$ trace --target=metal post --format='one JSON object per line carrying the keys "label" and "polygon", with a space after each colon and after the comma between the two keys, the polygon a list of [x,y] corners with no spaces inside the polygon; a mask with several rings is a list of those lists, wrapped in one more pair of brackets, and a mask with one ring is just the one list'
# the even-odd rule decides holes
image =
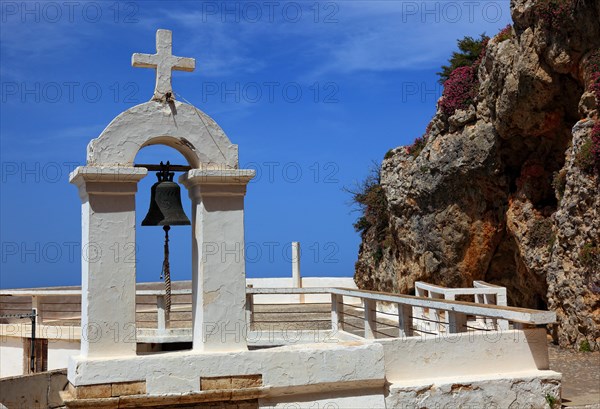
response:
{"label": "metal post", "polygon": [[36,327],[36,320],[37,310],[32,308],[31,319],[32,324],[31,337],[30,360],[30,372],[33,373],[35,372],[35,349]]}

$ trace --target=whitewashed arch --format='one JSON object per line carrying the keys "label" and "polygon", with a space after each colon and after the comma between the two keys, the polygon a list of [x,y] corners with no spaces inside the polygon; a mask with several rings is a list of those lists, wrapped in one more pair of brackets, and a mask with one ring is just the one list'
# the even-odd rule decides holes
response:
{"label": "whitewashed arch", "polygon": [[87,166],[133,166],[134,159],[139,150],[146,146],[160,144],[172,147],[181,153],[192,168],[206,168],[215,167],[223,169],[238,169],[238,146],[231,143],[225,133],[213,119],[193,106],[177,101],[168,104],[156,101],[150,101],[131,108],[117,116],[104,130],[99,137],[89,142],[87,149]]}

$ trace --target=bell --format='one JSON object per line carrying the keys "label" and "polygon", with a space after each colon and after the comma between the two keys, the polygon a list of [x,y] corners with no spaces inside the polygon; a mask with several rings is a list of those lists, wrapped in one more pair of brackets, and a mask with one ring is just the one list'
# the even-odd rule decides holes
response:
{"label": "bell", "polygon": [[174,172],[169,172],[169,161],[165,166],[161,161],[161,171],[156,173],[158,180],[151,188],[151,194],[150,207],[148,212],[141,224],[143,226],[162,226],[189,225],[191,224],[182,207],[180,192],[180,187],[173,180]]}

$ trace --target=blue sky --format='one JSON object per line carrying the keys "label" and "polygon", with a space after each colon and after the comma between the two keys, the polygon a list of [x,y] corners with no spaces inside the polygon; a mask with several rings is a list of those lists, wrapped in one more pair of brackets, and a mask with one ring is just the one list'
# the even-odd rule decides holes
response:
{"label": "blue sky", "polygon": [[[156,28],[173,29],[174,55],[197,58],[195,73],[175,72],[172,85],[177,93],[215,119],[240,150],[240,167],[256,169],[258,176],[248,187],[246,209],[247,277],[291,276],[290,241],[302,242],[302,273],[306,276],[352,276],[360,239],[351,226],[358,214],[352,211],[349,195],[341,189],[365,178],[373,161],[380,161],[388,149],[408,144],[424,132],[441,91],[435,74],[456,47],[456,40],[466,35],[495,34],[510,21],[509,1],[366,1],[183,1],[1,2],[0,29],[1,120],[0,137],[1,187],[0,210],[1,258],[0,288],[80,284],[80,201],[75,187],[68,183],[68,172],[85,161],[86,147],[118,113],[150,99],[154,90],[154,70],[130,67],[132,52],[154,53]],[[137,227],[137,281],[158,281],[162,259],[162,229]],[[171,232],[171,271],[174,279],[191,279],[190,227],[174,227]],[[139,152],[136,163],[168,161],[185,164],[180,154],[167,148],[149,147]],[[137,195],[138,225],[147,210],[153,175],[141,181]],[[183,188],[185,210],[190,215],[189,201]]]}

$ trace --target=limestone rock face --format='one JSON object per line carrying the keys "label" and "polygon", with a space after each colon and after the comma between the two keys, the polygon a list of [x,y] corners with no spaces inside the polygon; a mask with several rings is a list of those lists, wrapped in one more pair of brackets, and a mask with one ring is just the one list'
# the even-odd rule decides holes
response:
{"label": "limestone rock face", "polygon": [[467,108],[457,110],[449,117],[439,109],[429,125],[425,147],[418,154],[400,146],[386,155],[381,167],[381,184],[387,204],[387,221],[384,227],[370,227],[363,231],[355,275],[359,288],[406,293],[414,292],[414,281],[421,280],[446,286],[472,286],[472,280],[484,280],[508,287],[509,305],[556,310],[558,318],[557,340],[564,346],[579,346],[585,338],[593,348],[600,348],[600,271],[591,262],[582,262],[582,252],[600,247],[600,193],[598,172],[586,172],[578,166],[576,158],[598,117],[596,99],[585,89],[589,81],[585,69],[587,58],[600,47],[600,1],[573,1],[575,11],[563,21],[560,29],[550,28],[540,16],[539,10],[544,0],[511,0],[511,8],[514,24],[510,38],[491,38],[478,69],[479,87],[475,102]]}
{"label": "limestone rock face", "polygon": [[584,256],[587,248],[591,243],[600,244],[600,194],[599,177],[591,178],[584,174],[575,164],[577,155],[582,148],[583,142],[592,129],[592,121],[581,120],[573,129],[573,143],[568,152],[565,166],[566,174],[565,192],[557,211],[552,216],[553,224],[556,231],[556,239],[550,259],[545,265],[548,290],[549,308],[556,311],[561,329],[557,334],[561,345],[580,344],[582,334],[595,341],[597,349],[600,338],[600,258],[590,258],[586,264]]}

